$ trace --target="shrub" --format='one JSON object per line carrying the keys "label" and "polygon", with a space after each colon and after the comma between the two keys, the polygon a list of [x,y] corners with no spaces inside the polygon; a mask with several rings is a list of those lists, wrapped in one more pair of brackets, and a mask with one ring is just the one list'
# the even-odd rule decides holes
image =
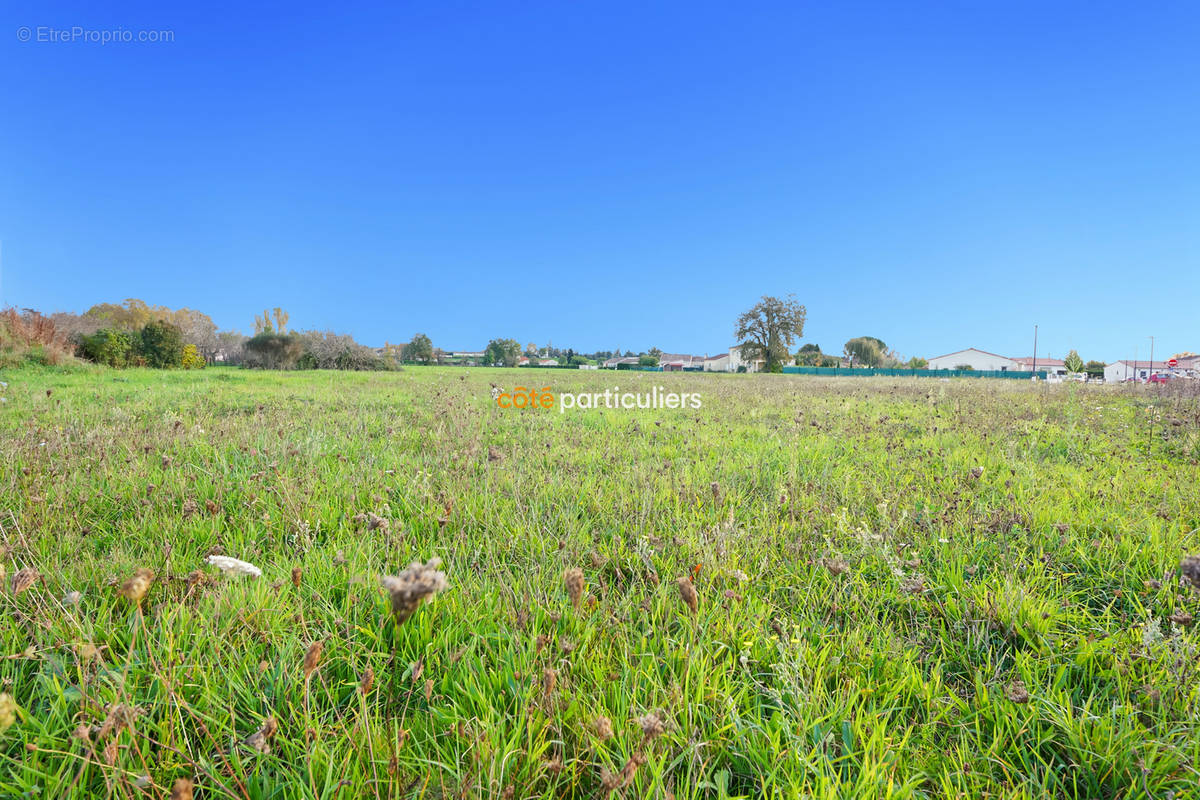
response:
{"label": "shrub", "polygon": [[129,366],[131,357],[134,353],[136,343],[133,335],[126,331],[110,328],[103,328],[90,335],[84,335],[80,337],[77,351],[80,356],[95,363],[118,368]]}
{"label": "shrub", "polygon": [[182,330],[169,322],[155,320],[146,324],[141,331],[139,353],[145,361],[146,365],[155,368],[170,368],[182,366],[184,349]]}
{"label": "shrub", "polygon": [[47,365],[56,365],[71,361],[72,348],[66,335],[58,329],[52,319],[30,309],[19,313],[14,309],[10,308],[0,311],[0,366],[17,366],[23,363],[31,363]]}
{"label": "shrub", "polygon": [[269,369],[295,369],[304,351],[303,343],[300,337],[294,333],[283,334],[263,331],[245,342],[245,362],[247,367]]}
{"label": "shrub", "polygon": [[206,366],[206,362],[199,352],[198,348],[193,344],[186,344],[183,350],[181,365],[184,369],[202,369]]}

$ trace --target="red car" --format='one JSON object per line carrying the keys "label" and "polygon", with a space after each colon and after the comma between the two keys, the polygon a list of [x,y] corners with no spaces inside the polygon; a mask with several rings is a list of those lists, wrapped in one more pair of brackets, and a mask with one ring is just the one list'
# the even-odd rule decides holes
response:
{"label": "red car", "polygon": [[1169,375],[1156,373],[1149,377],[1147,382],[1152,384],[1156,383],[1161,384],[1166,384],[1170,380],[1171,376]]}

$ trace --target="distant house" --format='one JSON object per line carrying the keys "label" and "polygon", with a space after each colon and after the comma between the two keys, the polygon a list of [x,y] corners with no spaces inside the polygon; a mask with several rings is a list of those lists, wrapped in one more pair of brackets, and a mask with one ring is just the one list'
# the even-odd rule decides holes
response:
{"label": "distant house", "polygon": [[664,354],[659,357],[659,363],[665,371],[703,370],[705,360],[705,356],[699,356],[683,354]]}
{"label": "distant house", "polygon": [[612,357],[604,361],[602,367],[610,369],[617,369],[621,363],[622,364],[638,365],[640,360],[637,356],[624,357],[616,356],[617,357]]}
{"label": "distant house", "polygon": [[1174,372],[1167,362],[1162,361],[1136,360],[1121,360],[1105,366],[1104,379],[1106,383],[1119,382],[1129,379],[1144,381],[1154,374],[1160,372]]}
{"label": "distant house", "polygon": [[953,369],[964,365],[979,371],[1018,371],[1018,360],[978,349],[973,347],[929,359],[929,368],[934,370]]}
{"label": "distant house", "polygon": [[1014,359],[1017,363],[1017,371],[1033,372],[1035,365],[1037,373],[1046,372],[1050,374],[1061,375],[1066,375],[1068,371],[1064,361],[1047,357],[1029,357]]}
{"label": "distant house", "polygon": [[741,350],[739,344],[729,348],[726,352],[706,357],[701,362],[703,371],[718,372],[736,372],[740,370],[747,372],[758,372],[762,370],[765,360],[761,358],[755,359],[744,359],[741,354]]}

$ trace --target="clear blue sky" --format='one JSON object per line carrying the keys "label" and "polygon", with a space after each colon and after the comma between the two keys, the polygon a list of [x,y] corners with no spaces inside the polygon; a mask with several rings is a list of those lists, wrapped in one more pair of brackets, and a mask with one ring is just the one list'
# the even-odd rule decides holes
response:
{"label": "clear blue sky", "polygon": [[[794,292],[809,310],[805,339],[834,352],[852,335],[874,335],[905,354],[934,355],[969,346],[1028,356],[1036,321],[1043,353],[1112,360],[1147,351],[1153,333],[1158,353],[1200,349],[1200,54],[1200,6],[1190,2],[672,3],[564,2],[389,2],[204,4],[8,2],[0,12],[0,232],[4,304],[76,311],[126,297],[205,310],[223,327],[247,328],[263,306],[287,307],[295,327],[333,328],[375,345],[425,332],[447,349],[481,348],[495,335],[577,348],[715,352],[731,344],[733,321],[761,295]],[[172,44],[38,42],[38,26],[172,30]],[[24,25],[35,41],[17,41]]]}

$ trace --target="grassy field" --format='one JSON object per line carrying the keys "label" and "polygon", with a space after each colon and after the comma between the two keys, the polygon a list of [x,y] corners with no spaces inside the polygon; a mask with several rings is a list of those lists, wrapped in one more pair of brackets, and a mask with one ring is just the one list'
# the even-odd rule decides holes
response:
{"label": "grassy field", "polygon": [[[1200,595],[1177,579],[1180,558],[1200,550],[1200,400],[1124,387],[1032,386],[1023,382],[539,372],[535,379],[560,391],[666,388],[703,394],[701,410],[586,411],[502,410],[492,402],[489,381],[507,388],[530,371],[430,368],[383,374],[8,370],[0,408],[0,620],[0,798],[169,797],[178,778],[193,780],[195,798],[503,797],[1194,797],[1200,764],[1199,647],[1191,615],[1200,616]],[[449,586],[398,623],[380,577],[437,556]],[[205,561],[218,553],[257,564],[261,578],[224,574]]]}

